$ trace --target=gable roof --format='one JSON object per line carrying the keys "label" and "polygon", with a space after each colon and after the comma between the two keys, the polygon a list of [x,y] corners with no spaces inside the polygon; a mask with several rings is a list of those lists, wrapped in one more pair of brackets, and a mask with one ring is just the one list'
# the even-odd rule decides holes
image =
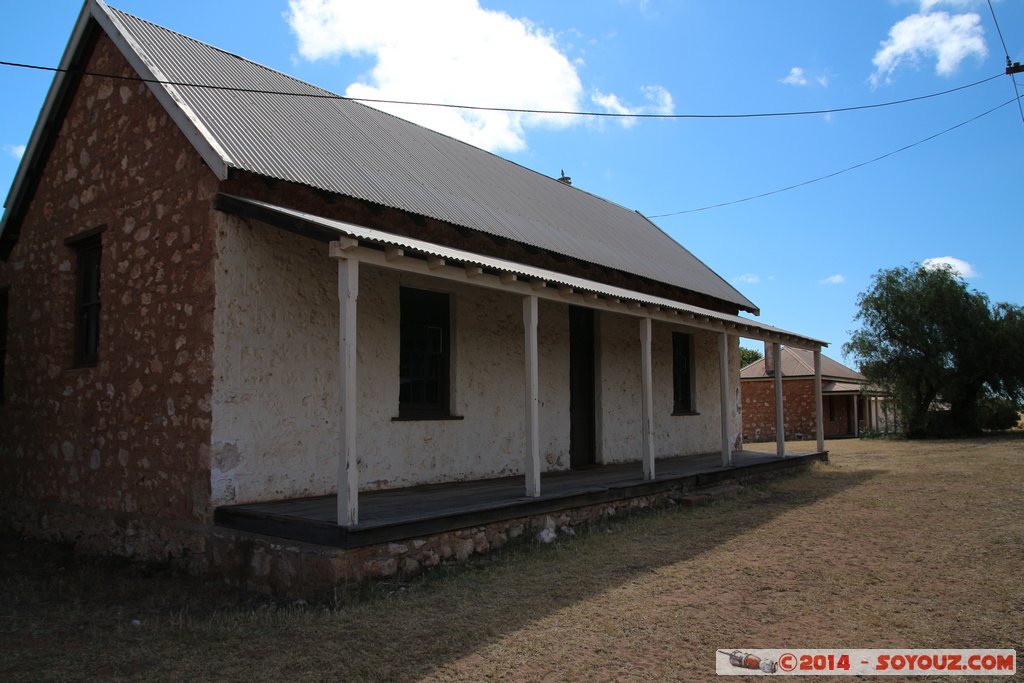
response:
{"label": "gable roof", "polygon": [[[788,346],[783,346],[781,350],[781,362],[782,376],[790,378],[814,376],[814,363],[812,351]],[[867,382],[866,377],[860,373],[823,354],[821,355],[822,377],[861,384]],[[765,372],[765,359],[762,358],[740,369],[740,379],[761,379],[773,377]]]}
{"label": "gable roof", "polygon": [[[337,98],[329,92],[110,7],[100,0],[88,0],[61,65],[69,65],[92,20],[108,35],[141,77],[165,82],[148,85],[214,172],[223,180],[236,170],[296,183],[451,223],[713,297],[756,314],[757,307],[716,273],[641,214],[460,141],[351,100]],[[23,173],[44,144],[39,144],[41,123],[73,75],[58,74],[7,201],[7,210],[0,225],[0,241],[16,239],[15,207],[30,190]],[[294,93],[304,97],[243,91],[239,88]],[[188,83],[220,87],[189,87]]]}

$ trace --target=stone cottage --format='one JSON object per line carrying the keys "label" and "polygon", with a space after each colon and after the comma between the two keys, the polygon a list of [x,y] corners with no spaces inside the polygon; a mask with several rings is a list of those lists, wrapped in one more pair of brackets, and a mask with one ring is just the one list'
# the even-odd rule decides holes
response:
{"label": "stone cottage", "polygon": [[[712,453],[693,478],[766,463],[742,461],[738,337],[754,337],[819,353],[823,342],[739,317],[756,306],[641,214],[488,153],[90,0],[83,8],[7,199],[0,234],[0,311],[3,315],[0,498],[4,523],[24,533],[73,541],[89,550],[181,562],[198,572],[244,565],[263,575],[273,553],[318,558],[307,569],[329,579],[387,571],[494,545],[544,515],[613,507],[678,486],[672,467],[680,458]],[[487,482],[514,482],[486,506],[475,499],[442,524],[437,511]],[[559,495],[570,474],[621,472],[617,484],[586,483]],[[411,499],[386,507],[394,492],[419,497],[424,513],[410,520]],[[243,507],[291,501],[295,505],[281,514]],[[405,520],[383,532],[387,510],[404,510]],[[299,540],[283,547],[252,531]]]}

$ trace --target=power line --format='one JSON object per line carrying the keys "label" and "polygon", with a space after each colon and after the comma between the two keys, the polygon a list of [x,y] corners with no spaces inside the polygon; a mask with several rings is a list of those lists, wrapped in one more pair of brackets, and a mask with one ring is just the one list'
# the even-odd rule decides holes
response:
{"label": "power line", "polygon": [[931,94],[872,104],[813,110],[727,114],[677,114],[631,113],[561,110],[498,107],[419,101],[340,96],[332,93],[305,93],[165,80],[35,65],[0,60],[2,66],[140,82],[164,85],[246,93],[350,101],[378,104],[392,104],[492,112],[613,118],[665,119],[733,119],[783,117],[830,114],[887,107],[934,98],[978,86],[998,78],[1002,73],[971,83]]}
{"label": "power line", "polygon": [[799,188],[844,174],[903,152],[969,124],[1002,108],[1016,101],[1019,105],[1019,98],[1014,98],[971,118],[932,135],[874,158],[819,177],[781,188],[735,200],[720,203],[703,207],[647,216],[653,219],[700,212],[751,201]]}
{"label": "power line", "polygon": [[1021,99],[1016,80],[1015,75],[1011,74],[1010,77],[1013,84],[1019,110],[1021,115],[1022,123],[1024,123],[1024,108],[1021,104]]}
{"label": "power line", "polygon": [[1024,107],[1022,107],[1021,102],[1020,94],[1018,89],[1016,80],[1014,75],[1011,74],[1011,80],[1014,86],[1014,88],[1019,110],[1021,115],[1022,123],[1024,123]]}
{"label": "power line", "polygon": [[1017,99],[1018,108],[1021,115],[1022,122],[1024,122],[1024,107],[1021,106],[1020,96],[1014,72],[1010,71],[1013,65],[1001,30],[991,0],[988,0],[988,6],[998,33],[1005,55],[1007,68],[1006,73],[1011,79]]}
{"label": "power line", "polygon": [[[173,86],[258,94],[350,101],[513,113],[544,114],[620,118],[675,119],[731,119],[780,117],[829,114],[886,107],[938,97],[974,87],[995,79],[1004,74],[998,74],[964,85],[931,94],[874,104],[815,110],[729,114],[635,114],[562,110],[549,110],[485,106],[339,96],[331,93],[303,93],[165,80],[28,64],[0,60],[0,65],[11,67]],[[831,178],[884,159],[924,143],[979,119],[1015,101],[1021,107],[1019,94],[1015,98],[970,119],[933,135],[875,158],[811,180],[744,198],[698,208],[648,216],[650,218],[660,218],[699,212],[746,202],[798,188]]]}
{"label": "power line", "polygon": [[997,19],[994,10],[991,0],[988,0],[988,6],[998,33],[1001,42],[1005,53],[1007,58],[1008,65],[1009,67],[1009,56],[1007,47]]}

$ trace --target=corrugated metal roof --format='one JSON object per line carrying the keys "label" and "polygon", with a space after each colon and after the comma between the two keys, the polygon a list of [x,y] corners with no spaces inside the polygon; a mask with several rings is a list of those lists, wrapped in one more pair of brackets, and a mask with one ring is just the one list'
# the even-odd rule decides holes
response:
{"label": "corrugated metal roof", "polygon": [[830,381],[830,382],[822,382],[822,392],[825,394],[848,393],[859,393],[864,387],[864,385],[856,383]]}
{"label": "corrugated metal roof", "polygon": [[764,324],[749,319],[638,292],[548,270],[445,246],[426,241],[332,219],[254,199],[221,194],[216,205],[224,211],[247,213],[239,208],[255,207],[268,213],[261,215],[265,219],[274,214],[297,219],[326,228],[351,238],[384,246],[398,247],[408,252],[442,258],[446,263],[479,266],[498,273],[511,273],[532,281],[541,281],[554,286],[564,285],[576,291],[593,293],[627,302],[637,302],[651,306],[692,314],[703,320],[742,328],[736,333],[748,336],[789,339],[793,342],[820,347],[828,343]]}
{"label": "corrugated metal roof", "polygon": [[[801,377],[814,376],[813,355],[811,351],[792,347],[784,346],[781,353],[782,377]],[[822,368],[822,376],[840,380],[847,380],[861,384],[868,380],[860,373],[823,354],[821,358]],[[765,359],[763,358],[748,365],[741,369],[741,379],[763,379],[771,376],[765,373]]]}
{"label": "corrugated metal roof", "polygon": [[[314,187],[449,222],[698,292],[756,312],[755,305],[641,214],[538,173],[470,145],[354,101],[239,92],[180,86],[163,86],[229,167]],[[329,92],[97,2],[95,12],[103,13],[118,34],[111,37],[161,78],[173,81],[319,95]]]}

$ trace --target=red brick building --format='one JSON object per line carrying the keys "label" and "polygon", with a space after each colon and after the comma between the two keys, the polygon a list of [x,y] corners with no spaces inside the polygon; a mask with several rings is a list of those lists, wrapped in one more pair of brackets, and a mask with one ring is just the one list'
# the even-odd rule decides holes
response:
{"label": "red brick building", "polygon": [[[896,425],[890,406],[881,393],[871,387],[863,375],[822,354],[821,358],[822,372],[823,427],[825,438],[855,437],[866,430],[884,432],[895,431]],[[794,440],[813,439],[815,434],[815,379],[812,353],[784,346],[781,350],[785,438]],[[772,348],[768,343],[763,358],[741,369],[742,431],[744,442],[774,441],[776,437],[775,376]]]}

